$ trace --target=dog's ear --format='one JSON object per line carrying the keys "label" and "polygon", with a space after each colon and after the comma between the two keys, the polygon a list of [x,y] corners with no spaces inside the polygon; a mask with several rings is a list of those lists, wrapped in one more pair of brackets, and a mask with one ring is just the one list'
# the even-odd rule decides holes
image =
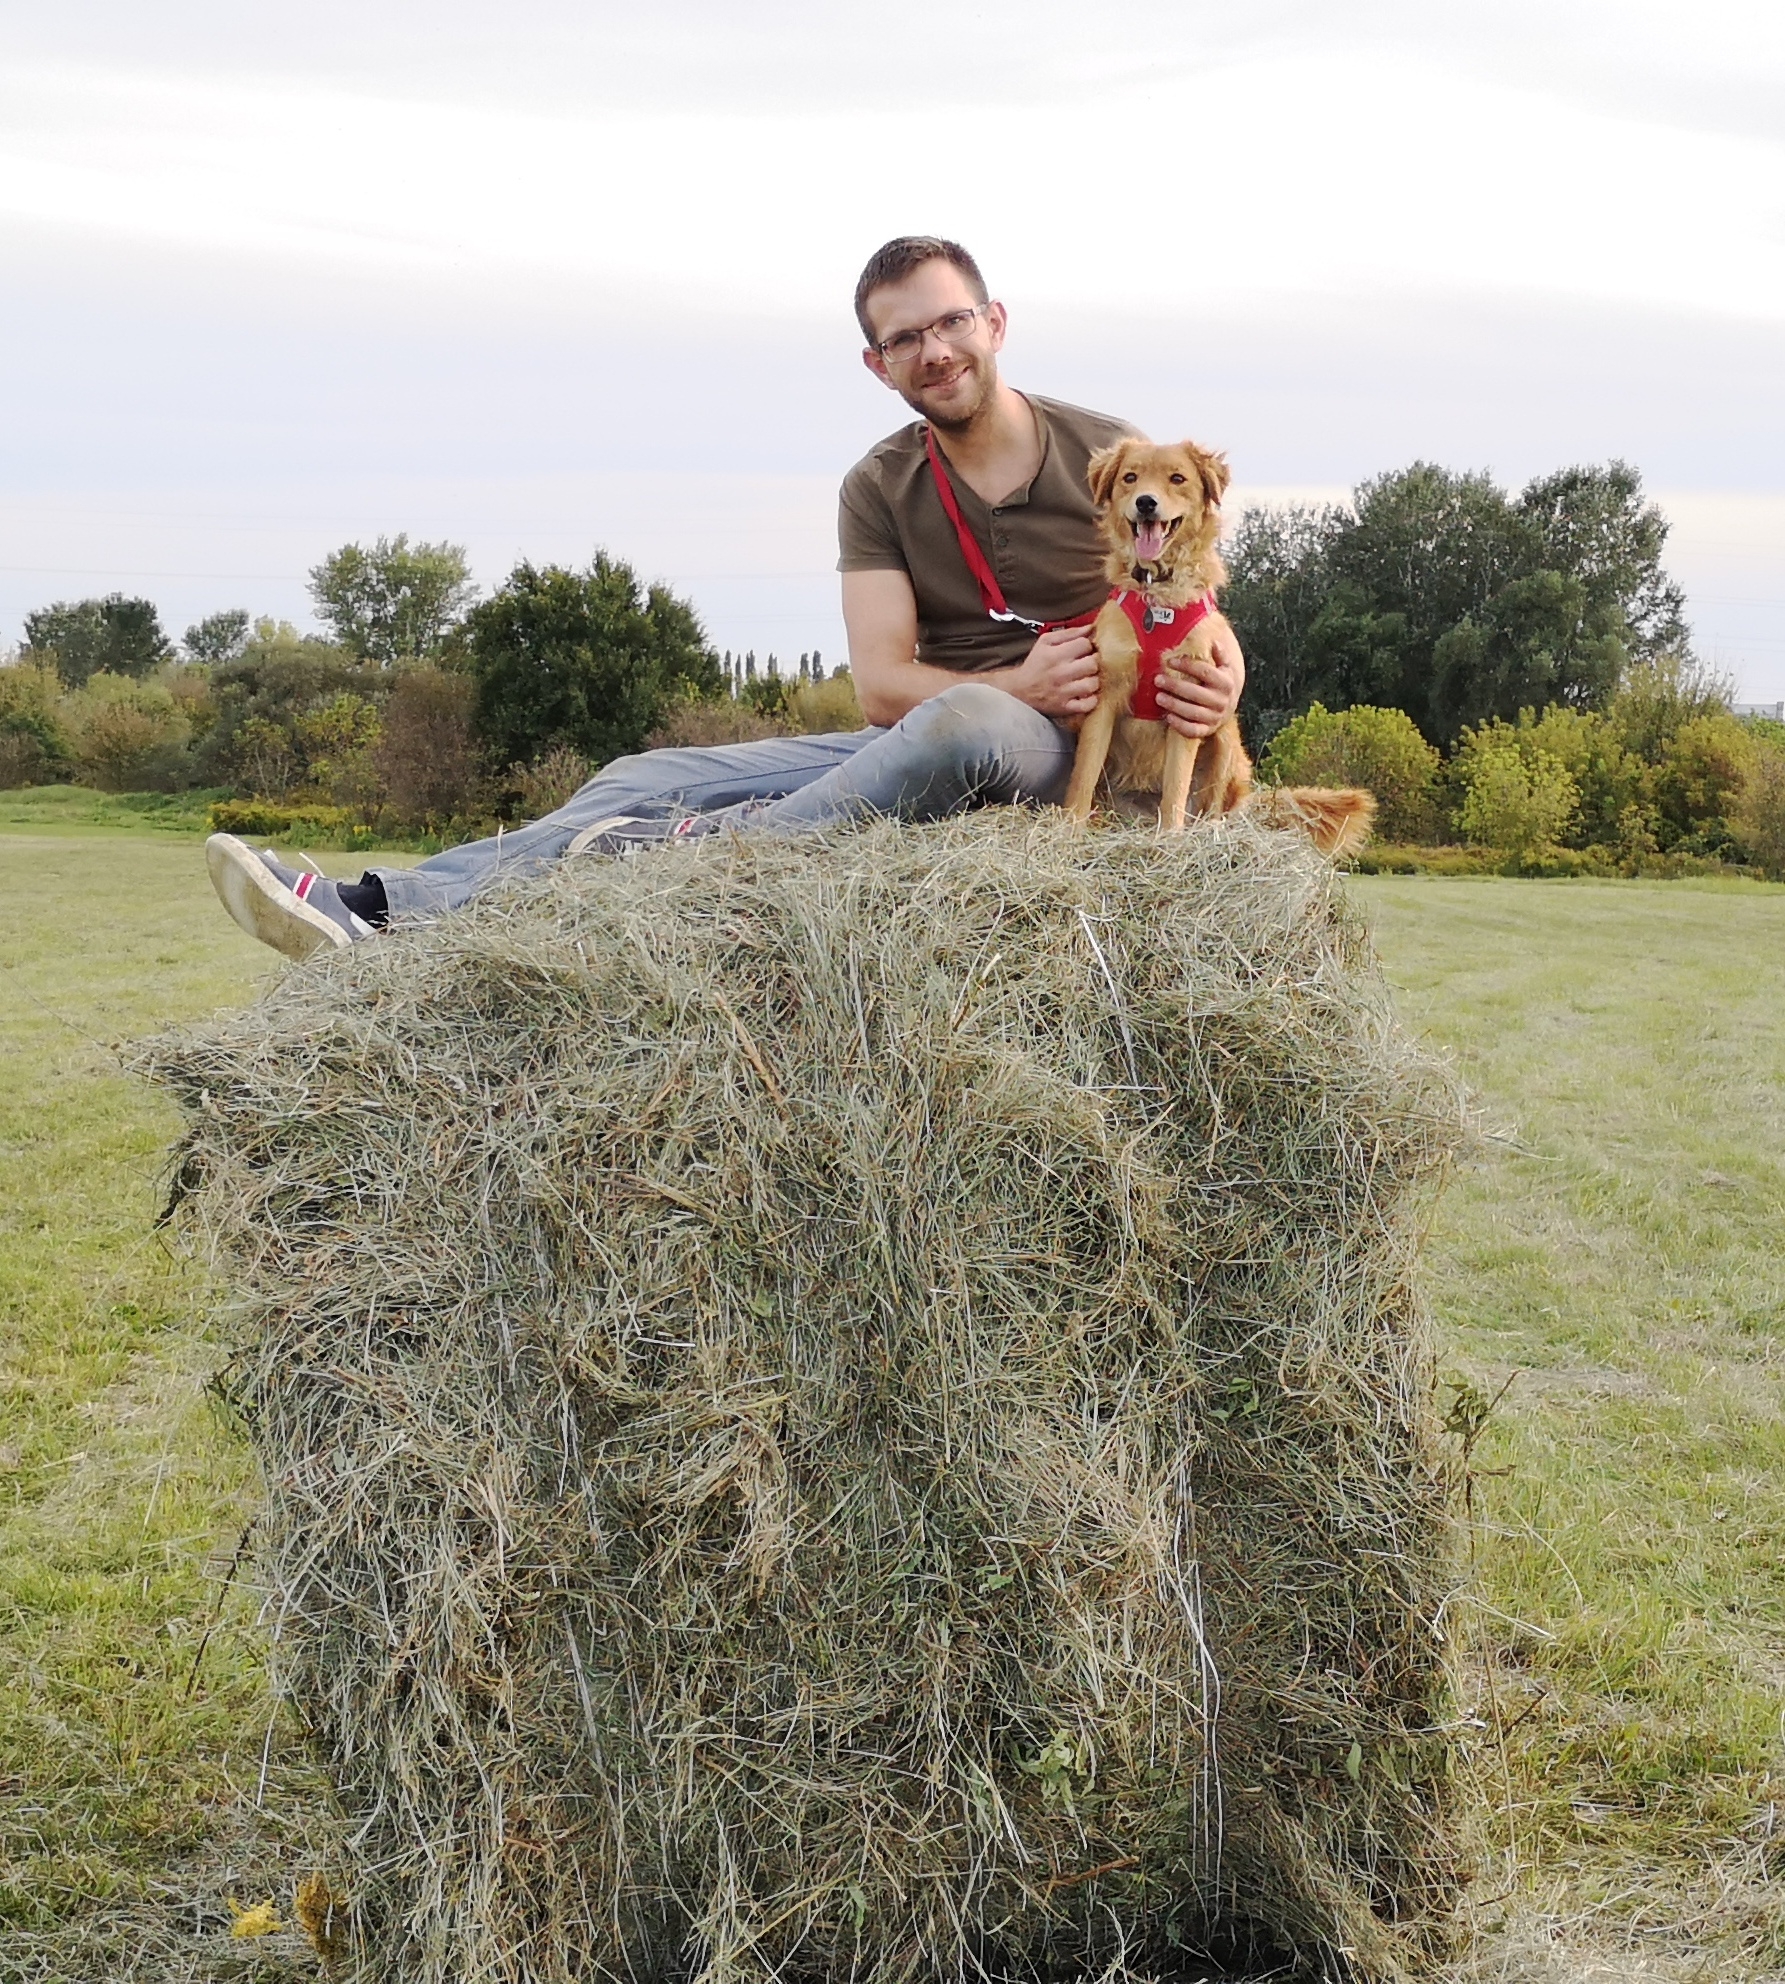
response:
{"label": "dog's ear", "polygon": [[1230,472],[1225,456],[1219,453],[1205,453],[1199,450],[1195,453],[1208,507],[1217,507],[1230,484]]}
{"label": "dog's ear", "polygon": [[1091,457],[1087,467],[1087,480],[1095,505],[1101,509],[1111,500],[1116,479],[1130,442],[1127,437],[1100,450]]}

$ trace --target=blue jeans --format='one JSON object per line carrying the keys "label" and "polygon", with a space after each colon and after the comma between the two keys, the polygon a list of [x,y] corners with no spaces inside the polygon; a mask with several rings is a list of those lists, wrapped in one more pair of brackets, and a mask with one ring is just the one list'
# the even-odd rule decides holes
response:
{"label": "blue jeans", "polygon": [[1059,802],[1069,781],[1076,739],[1049,719],[995,686],[966,681],[920,704],[894,726],[844,734],[787,737],[706,748],[669,748],[621,758],[604,767],[561,807],[532,825],[443,851],[410,868],[377,868],[393,917],[433,916],[458,907],[496,879],[531,874],[561,857],[579,831],[613,816],[665,818],[698,813],[706,827],[794,833],[876,816],[925,821],[986,803]]}

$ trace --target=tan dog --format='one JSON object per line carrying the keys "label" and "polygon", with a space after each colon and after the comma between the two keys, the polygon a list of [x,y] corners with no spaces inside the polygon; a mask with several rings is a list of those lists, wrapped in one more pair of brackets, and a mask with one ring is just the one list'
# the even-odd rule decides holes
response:
{"label": "tan dog", "polygon": [[1098,707],[1081,721],[1077,753],[1064,807],[1075,820],[1088,820],[1101,778],[1116,792],[1158,793],[1161,829],[1181,832],[1188,812],[1217,816],[1244,808],[1271,824],[1303,828],[1327,853],[1346,854],[1365,842],[1376,807],[1373,796],[1357,789],[1253,789],[1252,767],[1232,717],[1205,741],[1185,738],[1165,724],[1154,694],[1157,677],[1192,659],[1209,660],[1216,632],[1227,626],[1215,608],[1215,593],[1226,577],[1216,547],[1221,522],[1219,504],[1231,478],[1224,458],[1186,442],[1166,447],[1126,438],[1092,456],[1087,474],[1108,549],[1105,571],[1113,589],[1092,630],[1101,669]]}

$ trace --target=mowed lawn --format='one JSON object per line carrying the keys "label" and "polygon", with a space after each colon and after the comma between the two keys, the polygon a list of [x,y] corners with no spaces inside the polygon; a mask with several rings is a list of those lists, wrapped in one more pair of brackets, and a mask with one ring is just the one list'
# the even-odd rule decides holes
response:
{"label": "mowed lawn", "polygon": [[[1567,883],[1381,878],[1355,882],[1409,1021],[1457,1056],[1501,1138],[1455,1182],[1436,1215],[1427,1260],[1452,1375],[1500,1402],[1474,1448],[1476,1580],[1455,1618],[1469,1656],[1486,1861],[1471,1912],[1520,1946],[1637,1953],[1663,1975],[1759,1978],[1785,1967],[1785,1818],[1780,1713],[1785,1693],[1785,1275],[1778,1246],[1785,1154],[1785,889],[1723,883]],[[117,1044],[252,996],[278,961],[235,932],[209,896],[196,837],[0,814],[0,1978],[313,1977],[316,1965],[290,1933],[232,1942],[228,1902],[289,1901],[320,1794],[293,1736],[268,1709],[252,1592],[221,1587],[255,1499],[241,1445],[203,1393],[216,1356],[198,1323],[207,1293],[154,1227],[174,1112],[121,1071]]]}

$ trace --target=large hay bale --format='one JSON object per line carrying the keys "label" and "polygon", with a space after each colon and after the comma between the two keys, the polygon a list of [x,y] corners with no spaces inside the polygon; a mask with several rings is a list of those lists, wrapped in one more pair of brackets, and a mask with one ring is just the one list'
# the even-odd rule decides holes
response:
{"label": "large hay bale", "polygon": [[191,1107],[177,1183],[239,1295],[231,1385],[266,1474],[266,1564],[280,1678],[338,1786],[359,1975],[422,1984],[581,1979],[915,1978],[1175,1969],[1186,1952],[1268,1952],[1370,1980],[1418,1973],[1453,1902],[1443,1615],[1454,1572],[1426,1331],[1407,1279],[1418,1212],[1461,1132],[1457,1091],[1398,1031],[1339,882],[1295,838],[1234,824],[1172,840],[1012,815],[814,840],[712,843],[581,865],[284,979],[257,1007],[151,1049],[151,1066]]}

